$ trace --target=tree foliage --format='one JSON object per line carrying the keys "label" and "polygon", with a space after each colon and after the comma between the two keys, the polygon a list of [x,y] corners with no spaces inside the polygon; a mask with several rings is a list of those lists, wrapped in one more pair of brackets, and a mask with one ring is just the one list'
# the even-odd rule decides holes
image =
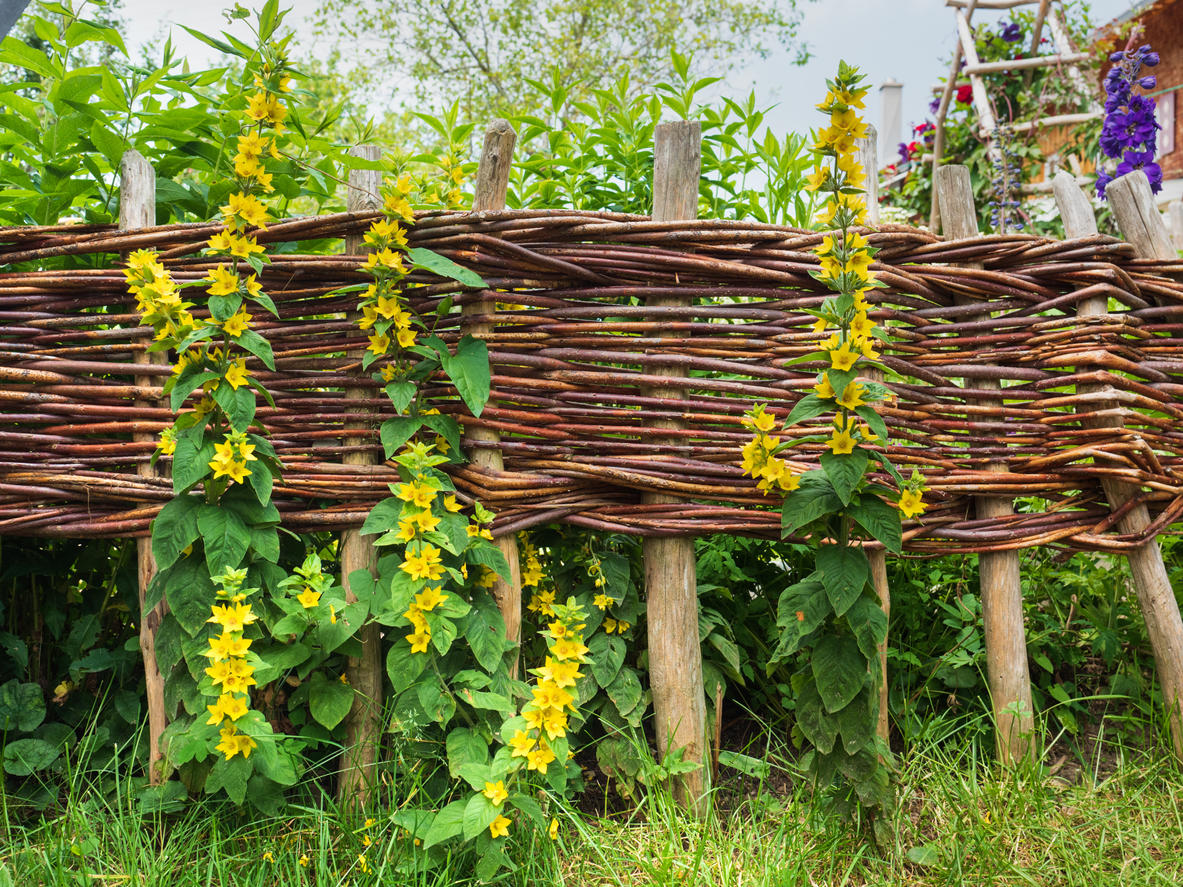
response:
{"label": "tree foliage", "polygon": [[745,58],[764,57],[779,46],[794,52],[799,62],[807,57],[798,36],[800,16],[797,0],[774,0],[769,4],[743,0],[498,0],[489,3],[476,0],[388,0],[384,3],[358,4],[345,0],[326,0],[316,14],[317,31],[329,40],[349,82],[375,96],[411,85],[403,100],[412,104],[434,106],[459,100],[464,117],[477,118],[530,110],[522,104],[533,91],[528,83],[544,68],[554,68],[560,85],[585,98],[594,87],[628,74],[639,91],[671,76],[671,50],[693,51],[700,64],[711,73],[726,74]]}

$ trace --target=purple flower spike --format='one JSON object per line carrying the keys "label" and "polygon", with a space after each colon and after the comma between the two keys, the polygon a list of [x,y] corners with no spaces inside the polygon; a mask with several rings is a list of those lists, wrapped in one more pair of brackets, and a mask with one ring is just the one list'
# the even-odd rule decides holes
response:
{"label": "purple flower spike", "polygon": [[1118,161],[1112,172],[1104,168],[1098,168],[1096,188],[1099,197],[1104,199],[1106,187],[1113,179],[1140,168],[1146,173],[1154,193],[1161,190],[1162,170],[1154,161],[1157,130],[1161,128],[1155,118],[1155,103],[1146,96],[1135,93],[1134,89],[1151,90],[1158,84],[1154,75],[1140,76],[1142,67],[1156,65],[1160,58],[1145,44],[1136,50],[1116,52],[1110,57],[1115,66],[1108,72],[1104,82],[1106,94],[1105,115],[1099,145],[1105,156]]}

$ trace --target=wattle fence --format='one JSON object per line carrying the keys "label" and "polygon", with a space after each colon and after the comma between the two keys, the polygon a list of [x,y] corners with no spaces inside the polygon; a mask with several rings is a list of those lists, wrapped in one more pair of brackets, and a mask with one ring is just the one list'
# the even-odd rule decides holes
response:
{"label": "wattle fence", "polygon": [[[782,418],[813,385],[822,361],[798,362],[818,347],[811,314],[828,293],[812,277],[821,233],[732,221],[693,219],[700,167],[697,125],[663,123],[656,132],[654,218],[600,212],[503,210],[514,133],[503,121],[489,129],[478,175],[476,211],[420,215],[408,238],[480,274],[489,288],[476,290],[417,271],[407,281],[406,298],[446,342],[472,332],[487,341],[493,370],[491,399],[476,418],[442,379],[428,385],[435,406],[461,420],[471,461],[452,470],[461,495],[496,510],[499,544],[516,570],[515,531],[555,521],[645,537],[649,656],[657,735],[700,762],[707,748],[691,537],[716,533],[779,537],[779,503],[763,497],[739,468],[743,413],[758,402]],[[1126,553],[1160,675],[1177,754],[1183,755],[1183,620],[1155,539],[1183,518],[1183,271],[1140,172],[1113,182],[1108,195],[1128,243],[1098,235],[1091,208],[1070,176],[1056,184],[1069,240],[1022,235],[978,236],[967,170],[943,166],[936,182],[947,239],[910,227],[873,225],[864,231],[876,254],[872,316],[890,336],[881,349],[894,399],[881,409],[891,435],[884,445],[896,466],[925,474],[929,510],[905,526],[905,551],[978,553],[991,693],[1003,759],[1027,755],[1033,730],[1017,548],[1046,545]],[[199,252],[217,225],[140,226],[152,214],[151,169],[137,156],[125,161],[125,188],[136,168],[148,186],[119,229],[64,226],[0,230],[0,477],[0,535],[142,537],[173,490],[166,474],[149,468],[157,433],[173,419],[158,393],[170,370],[147,354],[153,332],[138,325],[117,256],[140,247],[158,250],[177,282],[198,280],[213,266]],[[355,294],[339,288],[367,281],[357,255],[328,254],[340,239],[354,244],[377,213],[359,210],[376,187],[355,176],[354,213],[278,222],[258,235],[274,257],[261,277],[281,316],[255,318],[276,355],[276,371],[250,366],[276,400],[257,411],[286,467],[274,495],[285,525],[292,530],[342,530],[342,563],[368,564],[373,546],[354,532],[397,474],[383,463],[379,430],[390,403],[359,362],[367,341],[355,323]],[[161,609],[146,612],[141,629],[154,757],[166,715],[153,646]],[[521,588],[517,580],[494,587],[510,638],[517,638]],[[881,551],[873,551],[873,574],[884,607],[891,605]],[[149,546],[140,544],[141,601],[156,569]],[[821,445],[805,444],[791,453],[797,468],[815,467]],[[816,428],[807,423],[786,433],[806,437]]]}

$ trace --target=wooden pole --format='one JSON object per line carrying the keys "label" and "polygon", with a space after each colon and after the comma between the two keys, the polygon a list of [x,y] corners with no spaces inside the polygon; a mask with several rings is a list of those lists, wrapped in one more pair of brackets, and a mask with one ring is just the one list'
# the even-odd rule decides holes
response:
{"label": "wooden pole", "polygon": [[[1023,615],[1019,557],[1016,551],[983,553],[979,555],[980,588],[986,644],[988,679],[997,728],[997,750],[1001,761],[1008,765],[1032,754],[1034,724]],[[946,236],[953,240],[975,237],[979,234],[968,168],[959,164],[938,169],[935,186]],[[973,498],[978,518],[1005,518],[1014,514],[1011,498],[977,496]],[[987,464],[987,471],[1005,473],[1008,469],[1005,460]],[[980,379],[974,382],[980,388],[1001,389],[999,381]],[[982,405],[1001,408],[1005,402],[1001,397],[995,401],[982,400]]]}
{"label": "wooden pole", "polygon": [[[1153,538],[1126,553],[1154,655],[1175,754],[1183,759],[1183,620],[1157,540]],[[1137,171],[1110,182],[1105,191],[1121,233],[1142,258],[1173,259],[1177,256],[1154,201],[1145,172]],[[1055,194],[1068,237],[1080,237],[1098,232],[1092,208],[1070,174],[1060,172],[1054,180]],[[1151,521],[1147,507],[1140,502],[1129,509],[1117,524],[1121,534],[1143,534]],[[1141,494],[1136,485],[1103,479],[1102,486],[1111,508],[1116,510]],[[1123,427],[1123,418],[1110,412],[1119,406],[1116,396],[1112,402],[1095,405],[1102,414],[1090,422],[1090,427]],[[1107,315],[1107,298],[1103,294],[1081,301],[1077,311],[1081,318]],[[1084,391],[1117,393],[1110,385],[1081,387]]]}
{"label": "wooden pole", "polygon": [[[371,622],[358,632],[362,655],[346,659],[346,676],[354,691],[353,705],[345,721],[346,735],[337,785],[338,803],[366,806],[378,785],[377,764],[382,731],[383,682],[379,625]],[[373,577],[377,577],[377,555],[372,536],[363,536],[357,528],[342,531],[339,543],[339,557],[346,602],[358,600],[349,577],[358,570],[365,570]],[[346,203],[348,212],[363,212],[380,208],[381,173],[377,170],[355,169],[350,171]],[[366,388],[354,387],[345,389],[346,413],[357,416],[357,425],[349,430],[365,432],[372,426],[374,415],[365,408],[350,407],[350,402],[366,398]],[[368,450],[347,450],[342,459],[344,465],[373,466],[377,460],[373,452]],[[377,146],[356,146],[350,150],[350,155],[376,162],[382,153]],[[365,249],[362,235],[352,235],[345,238],[344,250],[347,255],[358,255]],[[345,436],[346,447],[359,447],[373,442],[363,434]],[[359,368],[363,352],[358,350],[351,353]]]}
{"label": "wooden pole", "polygon": [[[685,761],[703,765],[706,759],[705,705],[698,617],[696,562],[693,537],[648,537],[642,540],[646,589],[649,664],[658,757],[680,749]],[[699,122],[660,122],[655,131],[653,220],[674,221],[696,218],[701,170],[701,128]],[[674,791],[678,800],[701,813],[704,809],[705,770],[704,766],[675,780]],[[669,504],[680,500],[663,494],[647,493],[641,498],[645,504]],[[648,304],[662,306],[690,304],[684,297],[653,297]],[[660,388],[650,392],[651,396],[674,398],[685,396],[679,389]],[[676,429],[684,426],[679,420],[660,419],[653,422],[656,428]],[[652,372],[667,377],[685,376],[683,369],[659,368]]]}
{"label": "wooden pole", "polygon": [[[150,536],[136,539],[139,603],[141,611],[139,641],[144,666],[149,735],[149,761],[148,772],[150,784],[160,785],[164,777],[160,739],[167,724],[164,696],[164,678],[159,670],[156,654],[156,634],[163,618],[168,612],[167,602],[163,599],[149,610],[145,610],[148,589],[157,571]],[[132,149],[124,153],[121,163],[121,184],[119,214],[119,229],[124,231],[154,226],[156,222],[155,169],[139,152]],[[160,376],[142,375],[135,377],[135,386],[145,388],[159,388]],[[146,364],[157,366],[167,365],[169,361],[165,352],[147,352]],[[146,478],[158,477],[157,468],[145,461],[137,465],[137,475]],[[156,437],[150,433],[135,433],[132,439],[138,442],[156,442]]]}
{"label": "wooden pole", "polygon": [[[487,130],[477,173],[473,212],[504,210],[513,152],[516,141],[516,132],[508,121],[499,118],[492,122]],[[492,590],[505,624],[507,639],[516,642],[520,639],[522,593],[519,552],[516,536],[511,533],[495,537],[495,542],[509,564],[511,580],[507,583],[498,578],[494,583]],[[496,430],[474,427],[466,432],[466,440],[475,445],[468,449],[474,467],[484,472],[499,473],[504,470],[503,454],[498,446],[500,435]],[[487,339],[493,333],[493,325],[484,317],[495,308],[496,298],[492,292],[483,291],[477,299],[463,305],[464,331],[477,338]]]}
{"label": "wooden pole", "polygon": [[[962,47],[960,37],[954,49],[954,53],[935,119],[935,127],[932,157],[933,171],[929,229],[936,233],[941,227],[940,210],[935,183],[944,148],[946,117],[960,71],[962,58]],[[978,0],[968,0],[966,19],[971,19]]]}
{"label": "wooden pole", "polygon": [[[875,227],[879,224],[878,173],[874,163],[877,156],[877,132],[873,126],[868,126],[866,136],[858,142],[858,154],[867,176],[866,188],[867,224]],[[880,671],[879,703],[877,729],[880,739],[888,744],[890,737],[888,703],[887,640],[886,635],[878,650]],[[888,581],[885,549],[880,549],[867,552],[871,568],[872,582],[886,617],[890,620],[890,592]],[[871,369],[866,374],[869,381],[881,382],[883,378],[881,371]]]}

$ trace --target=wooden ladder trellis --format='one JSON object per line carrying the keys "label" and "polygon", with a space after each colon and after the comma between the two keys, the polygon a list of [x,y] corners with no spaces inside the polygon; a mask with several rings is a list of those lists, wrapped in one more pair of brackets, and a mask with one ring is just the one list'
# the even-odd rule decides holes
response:
{"label": "wooden ladder trellis", "polygon": [[[1068,78],[1082,95],[1089,92],[1088,83],[1078,64],[1088,59],[1091,54],[1076,51],[1059,12],[1050,0],[946,0],[946,5],[955,10],[958,41],[936,116],[932,158],[934,183],[944,146],[945,120],[959,74],[969,76],[979,135],[987,145],[988,154],[994,161],[1000,158],[1000,149],[994,139],[997,122],[983,76],[987,73],[1022,71],[1030,72],[1039,67],[1062,66]],[[977,53],[971,19],[976,9],[1007,9],[1038,4],[1027,58],[982,62]],[[1012,133],[1028,132],[1040,126],[1068,125],[1088,121],[1101,115],[1098,107],[1084,112],[1044,116],[1033,120],[1007,124],[1006,129]],[[1050,55],[1037,55],[1045,23],[1051,34],[1054,52]],[[934,189],[929,228],[936,231],[941,224],[939,208]]]}

